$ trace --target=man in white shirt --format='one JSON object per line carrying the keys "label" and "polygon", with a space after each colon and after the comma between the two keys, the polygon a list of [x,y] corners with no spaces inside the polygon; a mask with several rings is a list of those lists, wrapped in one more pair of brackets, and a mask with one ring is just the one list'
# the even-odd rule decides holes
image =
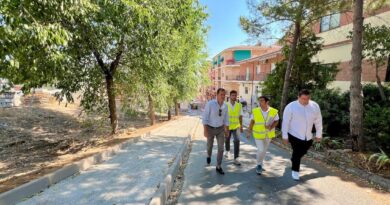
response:
{"label": "man in white shirt", "polygon": [[312,130],[314,125],[316,130],[314,139],[318,142],[320,142],[322,138],[322,118],[321,111],[319,105],[315,102],[310,100],[310,92],[305,89],[300,91],[298,96],[298,100],[292,102],[287,105],[285,109],[283,114],[282,131],[282,136],[285,144],[290,143],[293,150],[291,159],[292,163],[292,178],[295,180],[299,180],[299,174],[301,159],[307,152],[313,143],[313,135]]}
{"label": "man in white shirt", "polygon": [[212,150],[214,142],[214,138],[216,138],[218,147],[216,172],[224,176],[224,172],[222,168],[222,161],[224,149],[224,142],[225,136],[228,136],[229,132],[229,123],[228,108],[224,102],[225,96],[225,91],[222,87],[217,90],[217,95],[216,99],[210,101],[206,104],[205,109],[203,114],[202,123],[204,126],[204,135],[207,139],[207,164],[210,165],[211,159]]}

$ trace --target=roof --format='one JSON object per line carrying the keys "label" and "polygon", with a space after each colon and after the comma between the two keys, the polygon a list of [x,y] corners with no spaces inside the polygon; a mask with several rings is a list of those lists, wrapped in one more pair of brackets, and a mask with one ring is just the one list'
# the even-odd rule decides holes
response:
{"label": "roof", "polygon": [[242,50],[254,50],[256,49],[261,50],[273,48],[280,48],[280,46],[274,46],[276,45],[271,46],[267,46],[253,45],[237,45],[239,46],[235,46],[227,48],[223,50],[213,57],[214,58],[221,54],[222,53],[227,51]]}
{"label": "roof", "polygon": [[277,46],[277,47],[275,46],[265,53],[261,55],[257,56],[244,60],[237,62],[237,64],[241,64],[243,63],[257,61],[264,60],[277,56],[279,54],[281,54],[281,48],[283,47]]}

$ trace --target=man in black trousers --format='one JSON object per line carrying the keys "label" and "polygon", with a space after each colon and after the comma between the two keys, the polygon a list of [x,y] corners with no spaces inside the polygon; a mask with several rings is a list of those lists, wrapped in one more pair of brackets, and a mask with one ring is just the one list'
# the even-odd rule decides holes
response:
{"label": "man in black trousers", "polygon": [[285,109],[283,114],[282,127],[282,136],[285,144],[290,143],[293,150],[291,159],[292,163],[292,178],[295,180],[299,180],[299,175],[301,159],[307,152],[313,143],[313,136],[312,129],[314,124],[316,131],[314,139],[318,142],[320,142],[322,138],[322,118],[321,111],[319,105],[315,102],[310,100],[310,92],[305,89],[300,91],[298,96],[298,100],[292,102],[287,105]]}

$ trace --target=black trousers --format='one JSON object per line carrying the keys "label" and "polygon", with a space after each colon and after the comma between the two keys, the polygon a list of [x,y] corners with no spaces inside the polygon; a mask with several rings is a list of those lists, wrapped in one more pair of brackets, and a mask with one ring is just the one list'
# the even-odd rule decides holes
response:
{"label": "black trousers", "polygon": [[237,132],[239,128],[237,129],[228,131],[230,132],[228,137],[226,137],[225,144],[225,149],[226,151],[230,151],[230,141],[232,135],[234,139],[234,159],[238,158],[239,156],[240,147],[240,143],[239,139],[238,132]]}
{"label": "black trousers", "polygon": [[309,140],[307,141],[298,139],[289,133],[288,134],[288,138],[293,150],[291,159],[292,165],[292,170],[298,172],[299,172],[300,168],[301,159],[307,152],[312,145],[313,144],[313,140]]}

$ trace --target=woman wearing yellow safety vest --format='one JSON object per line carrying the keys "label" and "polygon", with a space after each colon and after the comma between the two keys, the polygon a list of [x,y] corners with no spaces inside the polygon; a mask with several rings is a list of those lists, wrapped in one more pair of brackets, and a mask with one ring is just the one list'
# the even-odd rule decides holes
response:
{"label": "woman wearing yellow safety vest", "polygon": [[269,98],[265,96],[261,96],[258,98],[260,106],[252,110],[251,121],[247,133],[248,139],[251,133],[255,140],[257,148],[257,161],[256,172],[259,176],[262,172],[263,168],[263,161],[265,157],[268,147],[271,141],[275,136],[275,128],[278,124],[279,120],[278,110],[269,106],[268,104]]}

